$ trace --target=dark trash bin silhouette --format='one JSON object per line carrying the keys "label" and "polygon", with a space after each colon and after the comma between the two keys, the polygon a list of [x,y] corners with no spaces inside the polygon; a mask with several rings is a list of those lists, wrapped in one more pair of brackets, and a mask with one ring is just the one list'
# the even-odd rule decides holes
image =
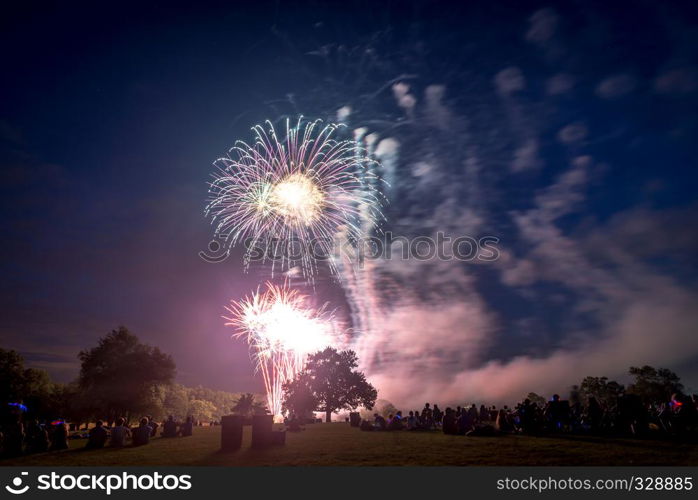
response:
{"label": "dark trash bin silhouette", "polygon": [[272,443],[273,415],[256,415],[252,417],[252,448],[262,448],[270,446]]}
{"label": "dark trash bin silhouette", "polygon": [[361,422],[361,418],[359,412],[350,412],[349,416],[350,426],[353,427],[359,427]]}
{"label": "dark trash bin silhouette", "polygon": [[221,451],[232,451],[240,449],[242,443],[243,423],[243,419],[241,416],[231,415],[223,416],[221,420]]}

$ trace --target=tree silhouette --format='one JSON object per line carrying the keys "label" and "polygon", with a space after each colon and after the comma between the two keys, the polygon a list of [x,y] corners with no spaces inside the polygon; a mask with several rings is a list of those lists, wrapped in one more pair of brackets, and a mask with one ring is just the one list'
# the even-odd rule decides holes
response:
{"label": "tree silhouette", "polygon": [[645,402],[658,404],[670,401],[673,394],[682,394],[683,386],[680,382],[680,377],[675,373],[669,369],[663,368],[656,369],[653,367],[646,365],[642,367],[630,367],[629,374],[635,377],[635,382],[628,387],[628,392],[639,395]]}
{"label": "tree silhouette", "polygon": [[120,327],[99,340],[98,346],[79,352],[79,358],[82,362],[79,380],[80,387],[93,403],[100,415],[110,421],[122,415],[128,418],[133,414],[147,412],[156,406],[158,386],[171,383],[175,374],[175,364],[170,356],[161,352],[159,348],[142,344],[136,336],[132,334],[124,327]]}
{"label": "tree silhouette", "polygon": [[266,405],[263,403],[255,400],[255,396],[251,393],[245,393],[247,394],[242,394],[232,408],[231,411],[236,414],[243,416],[247,416],[263,414],[267,413]]}
{"label": "tree silhouette", "polygon": [[327,422],[331,422],[331,414],[341,409],[352,410],[362,405],[370,410],[375,403],[377,396],[377,391],[366,379],[363,373],[355,370],[358,366],[358,359],[354,351],[348,350],[340,352],[333,348],[327,348],[308,356],[305,370],[292,381],[284,384],[284,400],[287,405],[290,396],[306,391],[312,394],[316,405],[314,409],[325,412]]}
{"label": "tree silhouette", "polygon": [[0,387],[0,412],[6,409],[8,403],[22,403],[26,408],[26,417],[33,418],[48,415],[54,411],[52,397],[56,384],[53,383],[45,370],[24,367],[24,358],[14,350],[7,350],[0,348]]}
{"label": "tree silhouette", "polygon": [[319,404],[308,384],[286,384],[284,387],[284,397],[282,407],[282,412],[291,412],[304,417],[309,413],[315,410]]}
{"label": "tree silhouette", "polygon": [[531,403],[535,403],[538,407],[545,407],[546,403],[546,399],[542,396],[541,396],[534,392],[530,392],[527,396],[526,399],[528,399]]}
{"label": "tree silhouette", "polygon": [[580,385],[579,390],[583,403],[587,403],[590,397],[594,397],[602,406],[609,408],[615,405],[618,397],[624,390],[624,386],[613,380],[609,381],[607,377],[597,377],[587,376],[582,381]]}

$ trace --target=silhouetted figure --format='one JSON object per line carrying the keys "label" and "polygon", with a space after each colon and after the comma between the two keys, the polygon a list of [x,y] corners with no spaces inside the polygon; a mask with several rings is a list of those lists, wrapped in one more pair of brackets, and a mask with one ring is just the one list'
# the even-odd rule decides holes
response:
{"label": "silhouetted figure", "polygon": [[403,412],[399,411],[393,416],[391,415],[389,419],[388,426],[388,430],[402,430],[404,426],[402,420],[402,413]]}
{"label": "silhouetted figure", "polygon": [[299,432],[303,430],[300,424],[300,422],[296,414],[295,413],[291,413],[287,426],[287,430],[291,432]]}
{"label": "silhouetted figure", "polygon": [[680,394],[674,394],[672,397],[672,405],[675,409],[674,411],[675,431],[680,435],[684,435],[690,432],[698,429],[698,411],[690,398],[684,396]]}
{"label": "silhouetted figure", "polygon": [[67,440],[68,438],[68,426],[63,421],[53,426],[53,430],[51,434],[51,443],[50,450],[63,450],[69,448]]}
{"label": "silhouetted figure", "polygon": [[406,426],[407,430],[415,430],[417,427],[417,419],[415,418],[414,411],[409,411],[407,419]]}
{"label": "silhouetted figure", "polygon": [[11,457],[15,457],[21,455],[23,451],[23,445],[25,437],[24,427],[19,416],[12,416],[10,421],[4,427],[4,451],[6,456]]}
{"label": "silhouetted figure", "polygon": [[498,415],[498,411],[495,405],[493,405],[489,410],[489,419],[487,420],[495,421]]}
{"label": "silhouetted figure", "polygon": [[433,426],[433,413],[429,403],[427,402],[424,407],[422,411],[421,416],[422,428],[427,429],[431,429]]}
{"label": "silhouetted figure", "polygon": [[479,418],[480,422],[485,422],[489,420],[489,412],[483,403],[480,407],[479,414]]}
{"label": "silhouetted figure", "polygon": [[377,413],[374,413],[374,428],[377,430],[386,430],[387,427],[387,423],[384,417],[383,417]]}
{"label": "silhouetted figure", "polygon": [[536,406],[527,398],[520,406],[518,410],[521,429],[522,433],[533,433],[535,430],[536,410]]}
{"label": "silhouetted figure", "polygon": [[30,422],[27,428],[26,438],[27,442],[27,453],[37,453],[46,452],[49,447],[49,440],[48,433],[44,427],[40,425],[36,419]]}
{"label": "silhouetted figure", "polygon": [[569,403],[561,401],[559,394],[554,394],[551,401],[548,402],[544,413],[552,431],[561,431],[568,422],[569,420]]}
{"label": "silhouetted figure", "polygon": [[444,434],[454,435],[457,434],[457,429],[455,412],[449,407],[445,411],[442,422],[442,429]]}
{"label": "silhouetted figure", "polygon": [[437,404],[434,404],[433,410],[432,412],[434,425],[437,427],[441,425],[444,414],[443,413],[439,408]]}
{"label": "silhouetted figure", "polygon": [[177,436],[177,424],[174,419],[172,415],[170,415],[163,425],[162,436],[169,438]]}
{"label": "silhouetted figure", "polygon": [[616,428],[619,433],[629,433],[636,436],[644,435],[648,431],[649,425],[649,417],[640,397],[635,394],[624,394],[618,397],[616,424]]}
{"label": "silhouetted figure", "polygon": [[[468,410],[466,412],[465,408],[461,413],[457,420],[458,434],[460,435],[464,435],[468,432],[473,430],[475,426],[476,419],[473,415],[473,413]],[[475,410],[474,414],[477,415],[477,410]]]}
{"label": "silhouetted figure", "polygon": [[514,429],[512,424],[508,417],[507,413],[504,409],[500,409],[497,416],[495,423],[495,428],[501,432],[509,433],[514,431]]}
{"label": "silhouetted figure", "polygon": [[132,440],[133,446],[139,446],[148,444],[151,436],[152,428],[148,425],[149,423],[148,418],[143,417],[140,422],[140,426],[132,430]]}
{"label": "silhouetted figure", "polygon": [[190,417],[187,417],[186,421],[180,425],[180,432],[181,436],[185,437],[194,435],[193,434],[193,430],[194,424],[193,417],[189,416]]}
{"label": "silhouetted figure", "polygon": [[468,411],[469,415],[469,417],[473,423],[473,424],[477,422],[479,416],[477,408],[475,404],[473,403],[470,407]]}
{"label": "silhouetted figure", "polygon": [[108,432],[103,426],[103,421],[98,420],[94,428],[90,430],[88,440],[86,444],[86,448],[91,449],[96,449],[103,448],[105,444],[108,437]]}
{"label": "silhouetted figure", "polygon": [[596,398],[592,396],[593,397],[589,397],[587,411],[587,419],[589,426],[589,430],[593,433],[597,433],[601,431],[601,426],[603,415],[603,411],[601,407]]}
{"label": "silhouetted figure", "polygon": [[154,421],[152,416],[147,416],[148,422],[148,424],[151,429],[151,437],[155,437],[158,429],[159,425],[156,421]]}
{"label": "silhouetted figure", "polygon": [[363,431],[374,431],[374,428],[370,421],[370,420],[363,419],[360,424],[360,430]]}
{"label": "silhouetted figure", "polygon": [[116,424],[111,430],[110,446],[115,447],[122,447],[126,445],[126,441],[128,437],[130,437],[131,433],[130,429],[124,425],[124,419],[120,417],[116,419]]}

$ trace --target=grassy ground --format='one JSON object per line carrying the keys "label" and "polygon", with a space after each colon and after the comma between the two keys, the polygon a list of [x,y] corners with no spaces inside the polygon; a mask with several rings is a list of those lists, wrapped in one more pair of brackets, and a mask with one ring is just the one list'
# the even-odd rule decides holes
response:
{"label": "grassy ground", "polygon": [[155,437],[147,447],[84,451],[85,440],[71,440],[71,450],[27,456],[17,459],[0,461],[1,465],[101,466],[110,465],[208,465],[253,466],[286,465],[552,465],[698,465],[698,446],[659,441],[581,437],[564,437],[556,438],[523,436],[481,437],[448,436],[438,432],[422,433],[402,432],[362,432],[343,423],[307,425],[305,432],[287,434],[286,446],[260,450],[250,450],[251,428],[245,427],[243,446],[238,452],[220,453],[220,427],[195,428],[194,437],[167,439]]}

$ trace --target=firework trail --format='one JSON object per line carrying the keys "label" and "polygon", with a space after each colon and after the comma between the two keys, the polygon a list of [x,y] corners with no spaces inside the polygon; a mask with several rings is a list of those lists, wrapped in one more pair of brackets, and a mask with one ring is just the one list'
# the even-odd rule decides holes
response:
{"label": "firework trail", "polygon": [[253,127],[255,141],[251,146],[239,140],[226,157],[216,160],[206,213],[212,218],[216,236],[228,243],[230,248],[243,241],[246,246],[245,267],[253,260],[272,260],[272,275],[277,261],[281,260],[281,268],[299,265],[305,278],[312,281],[317,269],[318,257],[326,258],[331,274],[338,276],[335,260],[331,258],[336,236],[340,230],[354,243],[364,236],[365,218],[375,222],[382,218],[382,199],[371,167],[375,163],[357,140],[336,140],[338,130],[342,125],[335,124],[322,125],[320,121],[304,121],[302,117],[293,125],[286,121],[284,138],[279,137],[271,122]]}
{"label": "firework trail", "polygon": [[239,301],[233,301],[225,308],[229,315],[224,317],[226,326],[231,326],[237,330],[233,337],[246,339],[250,347],[250,354],[263,378],[267,395],[267,402],[270,412],[275,416],[281,416],[282,387],[285,382],[292,380],[304,367],[307,355],[329,346],[334,346],[339,340],[335,327],[334,315],[324,306],[317,309],[310,307],[308,297],[292,289],[267,283],[264,293],[259,291]]}
{"label": "firework trail", "polygon": [[[372,336],[373,330],[382,317],[375,290],[375,262],[371,259],[362,259],[360,253],[368,249],[345,244],[340,245],[339,249],[349,249],[334,255],[339,270],[338,274],[350,311],[354,333],[351,347],[358,355],[362,363],[368,363],[371,357],[369,340]],[[373,153],[373,140],[366,137],[366,129],[361,128],[354,131],[354,138],[358,143],[366,145],[366,152]],[[368,174],[365,179],[365,184],[369,190],[378,188],[376,180],[381,178],[372,171],[383,164],[377,162],[369,166]],[[361,220],[361,229],[365,234],[369,234],[376,229],[376,220],[370,217],[363,216]],[[344,232],[339,235],[343,242],[348,240],[352,236]]]}

